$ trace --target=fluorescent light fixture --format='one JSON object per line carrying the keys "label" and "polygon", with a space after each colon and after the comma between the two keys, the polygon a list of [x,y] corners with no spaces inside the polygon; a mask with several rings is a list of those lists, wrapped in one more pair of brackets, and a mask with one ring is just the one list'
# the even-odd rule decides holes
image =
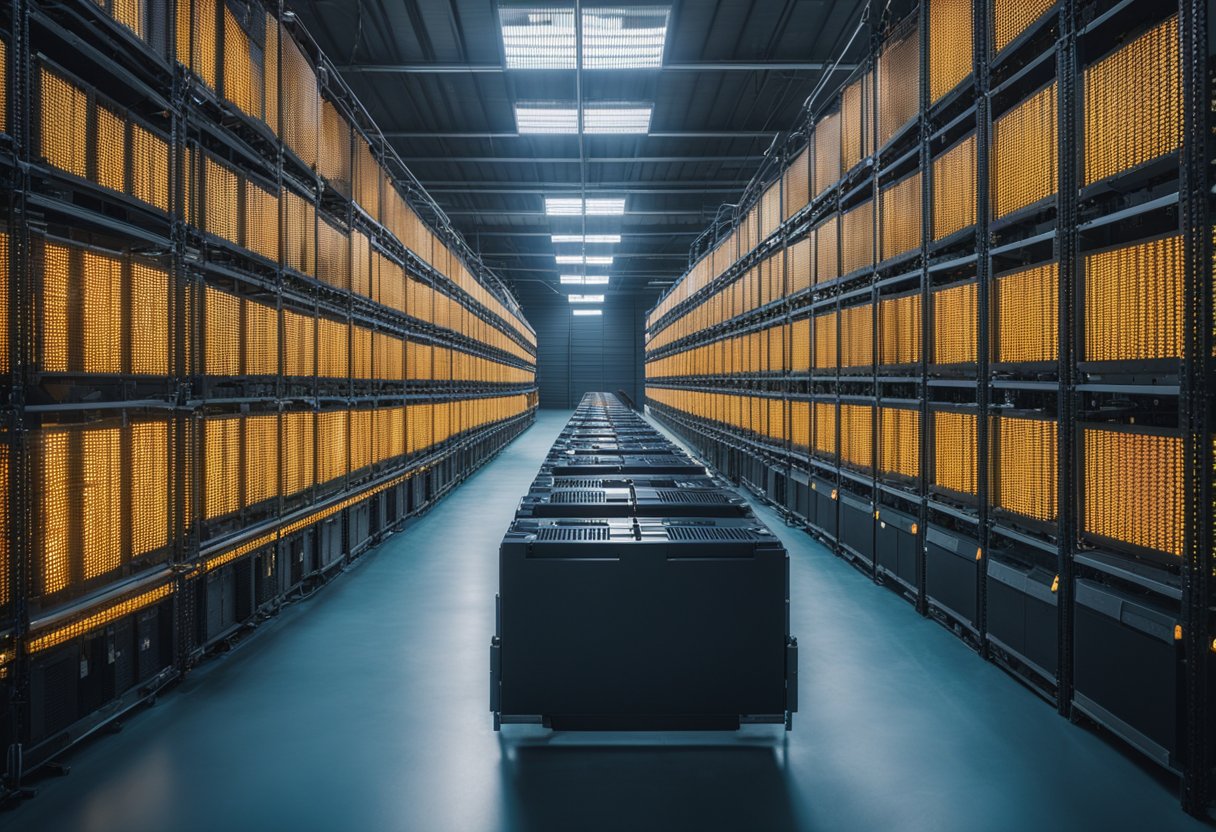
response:
{"label": "fluorescent light fixture", "polygon": [[538,8],[499,6],[499,12],[506,67],[510,69],[574,69],[576,65],[576,44],[574,6],[567,8]]}
{"label": "fluorescent light fixture", "polygon": [[[550,215],[578,216],[583,214],[583,202],[580,198],[554,197],[545,198],[545,214]],[[586,216],[597,215],[603,216],[612,215],[623,215],[625,211],[625,198],[588,198],[586,202]]]}
{"label": "fluorescent light fixture", "polygon": [[602,316],[602,310],[598,309],[574,309],[572,312],[574,316]]}
{"label": "fluorescent light fixture", "polygon": [[569,303],[603,303],[605,295],[601,294],[572,294],[568,296]]}
{"label": "fluorescent light fixture", "polygon": [[579,129],[577,108],[560,103],[532,102],[515,103],[515,114],[518,134],[577,134]]}
{"label": "fluorescent light fixture", "polygon": [[[658,68],[662,64],[670,7],[639,6],[583,9],[582,39],[583,69],[599,69]],[[576,39],[573,4],[564,8],[516,7],[499,4],[499,15],[507,69],[576,69]]]}
{"label": "fluorescent light fixture", "polygon": [[659,68],[662,64],[670,7],[618,7],[582,9],[582,41],[583,67],[587,69],[614,69]]}
{"label": "fluorescent light fixture", "polygon": [[586,134],[645,134],[649,132],[653,106],[648,104],[621,104],[617,105],[589,105],[585,107],[583,115],[583,129]]}
{"label": "fluorescent light fixture", "polygon": [[590,234],[586,235],[572,234],[554,234],[551,238],[552,244],[564,244],[568,243],[583,244],[616,244],[620,243],[622,238],[620,234]]}
{"label": "fluorescent light fixture", "polygon": [[605,275],[573,275],[568,274],[559,276],[560,283],[568,285],[609,285],[609,276]]}
{"label": "fluorescent light fixture", "polygon": [[614,259],[612,256],[582,255],[556,255],[556,262],[560,265],[592,265],[603,266],[612,265]]}
{"label": "fluorescent light fixture", "polygon": [[[584,107],[582,129],[586,134],[645,134],[649,131],[654,104],[626,102],[589,104]],[[574,102],[552,101],[524,101],[515,103],[514,108],[518,134],[577,134],[580,129],[578,110]]]}

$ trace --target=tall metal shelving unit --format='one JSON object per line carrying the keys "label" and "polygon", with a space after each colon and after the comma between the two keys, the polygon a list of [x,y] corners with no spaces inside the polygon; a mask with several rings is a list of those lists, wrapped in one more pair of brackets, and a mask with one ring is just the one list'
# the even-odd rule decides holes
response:
{"label": "tall metal shelving unit", "polygon": [[[786,412],[807,401],[810,425],[773,425],[748,417],[755,390],[737,380],[748,368],[674,361],[678,355],[751,327],[757,312],[719,313],[741,269],[700,259],[734,234],[773,175],[759,176],[726,223],[717,223],[693,249],[694,292],[677,283],[648,316],[648,403],[652,414],[685,436],[726,475],[742,480],[866,574],[886,584],[1035,690],[1063,716],[1107,729],[1132,749],[1181,776],[1183,808],[1197,815],[1211,809],[1215,735],[1211,711],[1216,630],[1213,614],[1213,306],[1211,181],[1213,80],[1207,3],[1184,0],[1176,9],[1142,0],[1067,0],[1035,2],[925,0],[868,9],[869,48],[840,95],[798,121],[791,133],[817,152],[842,153],[834,139],[842,118],[861,118],[844,131],[871,130],[860,164],[811,155],[808,206],[783,215],[778,233],[786,250],[808,237],[815,246],[809,292],[788,281],[781,320],[788,325],[810,318],[810,373],[785,384]],[[882,57],[917,25],[916,119],[896,129],[884,124]],[[891,258],[882,205],[906,176],[920,174],[920,238],[913,251]],[[883,469],[884,407],[914,407],[918,434],[916,478],[892,479]],[[919,298],[919,359],[912,368],[892,367],[882,355],[882,339],[894,337],[881,310],[904,293]],[[935,186],[949,161],[971,166],[973,214],[962,227],[938,234]],[[935,74],[934,25],[972,32],[970,71],[950,85]],[[868,201],[874,212],[867,230],[871,266],[848,268],[849,210]],[[953,323],[936,318],[947,291],[956,292],[948,313],[972,314],[973,350],[948,341]],[[1154,299],[1152,305],[1109,311],[1127,284]],[[855,83],[875,91],[862,115],[850,110]],[[700,308],[713,310],[713,326],[697,333],[685,325]],[[1052,335],[1027,349],[1009,338],[1042,330]],[[859,336],[871,361],[855,364],[845,353]],[[849,424],[847,405],[870,407],[869,416]],[[869,466],[849,467],[848,455],[867,450]],[[1137,678],[1138,698],[1123,698],[1127,678]],[[849,312],[860,332],[836,325],[845,311]],[[942,364],[940,348],[969,356]],[[945,487],[942,464],[964,489]],[[961,463],[947,453],[953,443],[965,445]],[[1151,121],[1151,137],[1136,132],[1139,118]],[[1008,191],[1011,168],[1025,197]],[[1105,320],[1129,320],[1135,337]],[[1119,117],[1102,121],[1113,100]]]}
{"label": "tall metal shelving unit", "polygon": [[[306,594],[445,495],[532,423],[536,404],[535,335],[501,282],[475,257],[395,154],[334,68],[279,0],[167,0],[123,6],[111,2],[10,0],[0,12],[8,109],[0,136],[0,174],[6,186],[0,225],[9,242],[5,270],[8,382],[1,406],[5,514],[0,602],[0,742],[6,750],[0,794],[21,792],[25,775],[184,675],[212,650],[277,612],[285,600]],[[337,112],[355,171],[355,143],[363,141],[363,183],[329,181],[316,159],[300,158],[288,126],[289,88],[315,98],[317,143],[323,100]],[[347,230],[334,274],[319,274],[318,216],[328,212]],[[336,326],[340,370],[330,377],[320,372],[322,318]],[[324,413],[354,433],[324,462]],[[284,61],[288,46],[303,74],[289,77]],[[298,339],[288,333],[288,313],[304,322]],[[160,475],[152,488],[134,484],[150,472]],[[135,440],[133,432],[152,425],[151,439]],[[292,347],[304,372],[288,370]],[[37,115],[52,104],[61,107],[43,122]],[[289,417],[308,427],[289,434]],[[226,319],[216,297],[237,311]],[[178,44],[192,49],[179,63]],[[339,475],[321,479],[328,463]]]}

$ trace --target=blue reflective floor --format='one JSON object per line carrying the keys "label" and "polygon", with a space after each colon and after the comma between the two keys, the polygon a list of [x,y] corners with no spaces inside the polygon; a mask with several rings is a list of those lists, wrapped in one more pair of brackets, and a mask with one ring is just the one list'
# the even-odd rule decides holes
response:
{"label": "blue reflective floor", "polygon": [[496,736],[488,709],[488,658],[500,536],[568,413],[542,412],[536,426],[430,513],[307,602],[292,607],[237,650],[204,666],[154,706],[129,718],[122,733],[101,738],[70,756],[71,775],[40,780],[38,797],[0,816],[0,828],[42,831],[236,830],[675,830],[1162,830],[1203,828],[1178,810],[1175,784],[1094,734],[1061,720],[1050,707],[935,624],[766,510],[760,512],[791,548],[794,630],[801,645],[801,708],[790,735],[770,726],[730,735],[553,735],[523,726]]}

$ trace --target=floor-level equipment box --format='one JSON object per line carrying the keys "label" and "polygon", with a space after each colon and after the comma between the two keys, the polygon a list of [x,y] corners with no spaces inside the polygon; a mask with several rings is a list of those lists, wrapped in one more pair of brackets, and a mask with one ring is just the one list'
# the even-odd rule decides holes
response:
{"label": "floor-level equipment box", "polygon": [[555,729],[734,729],[744,722],[787,722],[796,708],[796,643],[790,638],[788,610],[789,584],[787,553],[775,536],[754,519],[598,519],[548,518],[516,520],[500,548],[500,589],[497,633],[491,649],[491,707],[497,723],[539,722]]}
{"label": "floor-level equipment box", "polygon": [[987,635],[990,642],[1036,674],[1042,682],[1054,687],[1058,673],[1058,607],[1056,594],[1053,590],[1056,576],[1041,567],[1027,566],[1017,562],[994,557],[989,559],[986,583],[987,601]]}
{"label": "floor-level equipment box", "polygon": [[919,588],[918,565],[918,526],[916,518],[906,513],[888,508],[878,510],[875,525],[875,546],[877,567],[882,571],[914,592]]}
{"label": "floor-level equipment box", "polygon": [[1178,605],[1146,594],[1135,594],[1083,578],[1075,581],[1074,634],[1074,706],[1165,767],[1182,768],[1176,759],[1179,751],[1178,707],[1183,669],[1181,642],[1175,638],[1180,623]]}
{"label": "floor-level equipment box", "polygon": [[862,498],[842,491],[839,495],[840,511],[840,529],[839,540],[849,553],[871,563],[874,555],[874,521],[872,504]]}
{"label": "floor-level equipment box", "polygon": [[543,471],[555,476],[574,475],[640,474],[706,474],[704,466],[696,463],[682,454],[673,455],[643,455],[635,456],[621,455],[600,457],[596,456],[580,457],[546,463]]}
{"label": "floor-level equipment box", "polygon": [[716,488],[652,488],[628,486],[616,488],[567,488],[544,490],[533,489],[521,502],[516,516],[545,517],[745,517],[752,514],[748,503],[734,492]]}
{"label": "floor-level equipment box", "polygon": [[982,554],[978,541],[966,535],[930,524],[926,532],[925,545],[925,573],[926,595],[931,603],[974,631],[978,629],[977,619],[978,603],[977,595],[978,585],[977,570]]}

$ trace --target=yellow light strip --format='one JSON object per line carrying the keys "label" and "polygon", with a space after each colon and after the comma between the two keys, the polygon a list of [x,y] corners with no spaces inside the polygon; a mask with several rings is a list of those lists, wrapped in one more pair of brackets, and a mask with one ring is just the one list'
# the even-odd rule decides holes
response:
{"label": "yellow light strip", "polygon": [[115,603],[84,618],[45,633],[30,640],[27,644],[27,653],[34,654],[66,642],[121,618],[157,603],[175,592],[175,587],[171,582]]}

